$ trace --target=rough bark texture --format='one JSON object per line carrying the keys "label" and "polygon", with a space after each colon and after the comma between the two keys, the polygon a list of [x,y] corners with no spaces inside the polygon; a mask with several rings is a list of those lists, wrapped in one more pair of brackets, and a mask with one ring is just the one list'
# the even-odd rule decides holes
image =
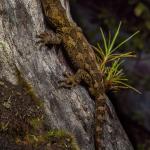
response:
{"label": "rough bark texture", "polygon": [[[89,97],[88,93],[85,88],[80,85],[70,90],[62,88],[58,88],[58,81],[64,78],[63,77],[62,74],[64,71],[71,72],[73,71],[69,68],[69,62],[67,62],[61,50],[61,47],[57,47],[53,46],[49,48],[47,47],[41,47],[35,44],[36,42],[36,34],[49,29],[44,19],[41,7],[40,0],[1,0],[0,3],[0,49],[0,77],[4,78],[14,84],[17,84],[16,74],[14,64],[15,64],[20,71],[22,75],[33,87],[39,97],[43,100],[44,104],[44,109],[47,117],[46,122],[49,129],[65,129],[73,133],[77,139],[79,145],[82,150],[94,150],[94,107],[94,101]],[[109,106],[111,111],[111,115],[107,115],[106,122],[104,128],[104,141],[106,145],[106,150],[131,150],[133,149],[115,113],[112,105],[109,100],[107,102]],[[65,0],[60,0],[65,8],[69,19],[71,20],[68,4]]]}

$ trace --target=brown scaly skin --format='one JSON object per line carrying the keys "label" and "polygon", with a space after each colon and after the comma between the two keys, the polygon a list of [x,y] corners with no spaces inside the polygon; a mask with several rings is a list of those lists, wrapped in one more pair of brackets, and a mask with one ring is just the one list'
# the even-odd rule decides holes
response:
{"label": "brown scaly skin", "polygon": [[96,105],[95,116],[95,140],[96,150],[104,150],[105,148],[102,141],[102,129],[105,117],[106,110],[106,106],[105,89],[104,91],[102,76],[99,69],[98,70],[98,65],[96,61],[96,59],[93,48],[92,47],[88,42],[82,32],[80,28],[75,24],[69,21],[66,15],[66,13],[60,2],[60,0],[41,0],[41,1],[43,8],[44,13],[48,21],[54,28],[56,32],[55,33],[51,31],[50,33],[41,33],[38,37],[42,40],[38,41],[41,42],[46,45],[51,44],[61,44],[64,46],[64,50],[68,56],[73,65],[75,70],[77,71],[75,75],[70,75],[66,74],[66,78],[65,79],[61,84],[61,86],[66,87],[72,87],[78,84],[82,81],[84,81],[87,85],[89,89],[90,95],[94,96]]}

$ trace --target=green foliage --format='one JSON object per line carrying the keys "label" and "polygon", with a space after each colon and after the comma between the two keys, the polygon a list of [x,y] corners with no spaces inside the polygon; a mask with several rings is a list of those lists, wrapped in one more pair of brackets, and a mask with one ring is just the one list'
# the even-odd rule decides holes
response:
{"label": "green foliage", "polygon": [[43,116],[41,117],[31,118],[29,121],[30,124],[33,129],[37,130],[41,128],[42,128],[43,122]]}
{"label": "green foliage", "polygon": [[70,133],[66,131],[62,130],[58,129],[60,130],[52,130],[48,132],[47,137],[52,143],[54,139],[55,140],[57,144],[57,146],[63,150],[78,150],[80,149],[78,145],[75,137]]}
{"label": "green foliage", "polygon": [[137,149],[138,150],[145,150],[145,145],[143,144],[138,144]]}
{"label": "green foliage", "polygon": [[65,137],[66,136],[66,132],[62,130],[52,130],[48,132],[48,137]]}
{"label": "green foliage", "polygon": [[134,12],[136,16],[140,16],[145,12],[146,12],[148,8],[142,3],[140,1],[136,6],[134,10]]}
{"label": "green foliage", "polygon": [[117,45],[115,47],[117,37],[118,37],[120,31],[121,23],[120,21],[120,23],[113,37],[112,37],[110,33],[109,32],[108,41],[101,27],[100,30],[102,37],[104,47],[103,49],[100,45],[100,43],[98,43],[98,50],[96,47],[95,49],[97,53],[97,55],[98,61],[100,65],[99,66],[101,71],[104,75],[104,81],[106,89],[110,89],[117,90],[121,88],[128,88],[140,93],[140,92],[131,86],[127,83],[128,79],[125,76],[123,72],[123,68],[122,70],[120,66],[124,62],[120,59],[123,58],[134,57],[136,56],[132,53],[134,52],[117,53],[113,53],[117,50],[123,45],[127,42],[134,36],[140,32],[138,31],[136,32],[126,39]]}

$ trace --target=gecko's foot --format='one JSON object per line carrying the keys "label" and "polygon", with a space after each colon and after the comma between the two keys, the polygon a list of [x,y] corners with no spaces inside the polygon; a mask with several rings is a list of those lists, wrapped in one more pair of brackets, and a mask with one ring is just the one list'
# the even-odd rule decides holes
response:
{"label": "gecko's foot", "polygon": [[71,73],[66,73],[66,72],[62,75],[64,75],[65,79],[60,81],[59,83],[59,87],[71,88],[77,85],[78,83],[76,80],[75,76],[70,74]]}
{"label": "gecko's foot", "polygon": [[39,40],[38,42],[37,40],[37,45],[38,43],[41,44],[41,46],[53,44],[57,45],[61,43],[61,39],[60,35],[53,32],[54,31],[50,31],[48,32],[43,32],[40,34],[36,36]]}
{"label": "gecko's foot", "polygon": [[40,40],[35,43],[40,44],[44,46],[44,45],[48,45],[50,40],[51,40],[51,34],[50,34],[46,32],[42,32],[41,34],[36,35],[36,39],[37,38]]}

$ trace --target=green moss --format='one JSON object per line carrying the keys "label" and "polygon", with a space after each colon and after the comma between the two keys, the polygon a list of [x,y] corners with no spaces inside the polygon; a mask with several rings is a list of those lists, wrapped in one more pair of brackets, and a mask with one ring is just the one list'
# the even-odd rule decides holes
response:
{"label": "green moss", "polygon": [[[2,140],[0,141],[0,145],[6,145],[6,147],[2,149],[7,149],[7,145],[11,145],[11,143],[15,144],[17,140],[18,141],[24,141],[26,136],[30,134],[38,134],[42,132],[44,127],[43,126],[43,114],[44,114],[42,106],[40,101],[33,93],[31,95],[31,86],[30,88],[30,92],[27,91],[26,87],[20,84],[18,85],[14,85],[8,81],[4,79],[0,79],[0,95],[1,99],[0,104],[0,137],[1,139],[5,139],[4,141]],[[6,138],[8,138],[7,140],[6,142]]]}
{"label": "green moss", "polygon": [[30,95],[33,101],[34,100],[35,101],[37,106],[42,107],[43,107],[43,101],[38,98],[31,84],[25,80],[25,79],[21,74],[21,73],[17,68],[16,66],[16,75],[18,80],[18,84],[22,85],[24,88],[26,92],[26,94]]}
{"label": "green moss", "polygon": [[79,150],[78,145],[77,147],[76,141],[72,134],[69,133],[61,130],[55,130],[47,131],[45,127],[44,120],[44,111],[43,102],[37,97],[35,92],[30,84],[22,77],[20,72],[17,70],[18,83],[20,83],[18,85],[14,85],[8,81],[4,79],[0,79],[0,95],[1,99],[0,104],[0,140],[0,145],[4,145],[3,150],[8,149],[11,147],[15,149],[32,149],[63,150]]}
{"label": "green moss", "polygon": [[0,132],[6,132],[8,130],[8,126],[9,122],[6,123],[2,122],[0,124]]}
{"label": "green moss", "polygon": [[41,128],[43,124],[43,118],[42,117],[40,118],[36,117],[38,118],[31,118],[31,120],[29,120],[30,125],[34,128],[33,129],[37,130]]}
{"label": "green moss", "polygon": [[21,145],[22,144],[27,143],[25,144],[31,145],[35,148],[39,149],[41,147],[45,150],[45,149],[50,150],[80,150],[78,146],[75,138],[71,133],[61,130],[53,130],[49,131],[39,135],[29,134],[24,137],[24,140],[17,139],[17,143]]}
{"label": "green moss", "polygon": [[75,137],[70,133],[66,131],[60,130],[51,130],[50,132],[49,130],[47,137],[53,147],[54,146],[56,148],[61,148],[63,150],[79,150],[79,148],[76,141]]}

